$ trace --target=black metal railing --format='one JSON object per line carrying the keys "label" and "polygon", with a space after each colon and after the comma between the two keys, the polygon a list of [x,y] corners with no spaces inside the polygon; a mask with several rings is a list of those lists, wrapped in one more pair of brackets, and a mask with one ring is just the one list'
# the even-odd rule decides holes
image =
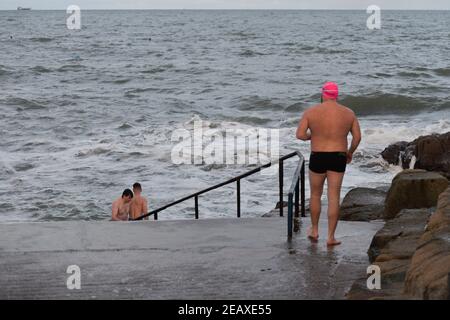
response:
{"label": "black metal railing", "polygon": [[301,216],[305,217],[305,168],[305,162],[303,158],[298,164],[296,169],[294,175],[288,194],[288,215],[287,217],[288,239],[292,239],[294,216],[297,218],[299,217],[299,198],[301,195]]}
{"label": "black metal railing", "polygon": [[[141,220],[153,215],[154,219],[158,220],[158,213],[168,208],[185,201],[194,198],[195,215],[195,219],[199,219],[199,213],[198,204],[199,196],[210,191],[232,183],[236,183],[237,193],[236,201],[237,217],[241,218],[241,204],[240,193],[241,195],[240,181],[245,178],[273,165],[279,164],[278,172],[279,178],[279,211],[280,217],[283,217],[283,197],[284,161],[298,155],[299,161],[294,179],[296,177],[302,181],[302,189],[304,192],[304,157],[298,150],[281,157],[277,160],[258,167],[252,170],[221,183],[184,197],[161,207],[151,211],[146,214],[132,220]],[[302,176],[300,177],[297,172],[298,168],[303,164]],[[304,193],[302,196],[302,215],[304,212]],[[296,212],[298,212],[298,200],[296,203]]]}

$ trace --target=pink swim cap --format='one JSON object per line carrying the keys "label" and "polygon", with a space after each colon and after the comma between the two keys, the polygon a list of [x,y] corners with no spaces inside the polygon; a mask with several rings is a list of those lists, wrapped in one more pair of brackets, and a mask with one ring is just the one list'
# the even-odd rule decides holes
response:
{"label": "pink swim cap", "polygon": [[338,91],[338,86],[336,83],[332,82],[326,82],[323,87],[322,90],[323,97],[328,99],[332,99],[336,100],[338,97],[339,89]]}

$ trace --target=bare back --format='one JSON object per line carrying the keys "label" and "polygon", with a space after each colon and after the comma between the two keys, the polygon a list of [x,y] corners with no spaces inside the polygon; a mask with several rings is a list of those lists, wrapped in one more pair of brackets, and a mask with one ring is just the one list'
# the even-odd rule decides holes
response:
{"label": "bare back", "polygon": [[135,195],[131,203],[131,215],[132,219],[135,219],[142,215],[146,214],[148,210],[148,206],[147,199],[144,197],[140,195]]}
{"label": "bare back", "polygon": [[305,113],[307,124],[311,132],[311,150],[317,152],[347,152],[348,145],[347,136],[351,132],[353,124],[356,118],[354,112],[348,108],[335,102],[326,102],[308,109]]}

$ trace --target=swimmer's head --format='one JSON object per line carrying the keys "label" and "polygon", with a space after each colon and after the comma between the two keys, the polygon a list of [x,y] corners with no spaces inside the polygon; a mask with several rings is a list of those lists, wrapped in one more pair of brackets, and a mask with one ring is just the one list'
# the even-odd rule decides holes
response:
{"label": "swimmer's head", "polygon": [[326,82],[323,87],[322,90],[322,96],[323,100],[337,100],[339,92],[337,83],[332,82]]}
{"label": "swimmer's head", "polygon": [[126,203],[130,202],[133,197],[133,193],[130,189],[126,189],[123,191],[122,198]]}
{"label": "swimmer's head", "polygon": [[135,193],[138,192],[142,192],[142,187],[140,183],[137,182],[133,184],[133,190]]}

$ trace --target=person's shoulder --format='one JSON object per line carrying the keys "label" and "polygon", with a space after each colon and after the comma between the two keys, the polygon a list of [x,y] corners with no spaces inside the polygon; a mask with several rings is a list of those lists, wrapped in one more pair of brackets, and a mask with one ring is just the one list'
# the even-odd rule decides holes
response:
{"label": "person's shoulder", "polygon": [[317,105],[314,105],[306,109],[305,109],[303,113],[306,115],[310,114],[315,113],[320,106],[320,104],[315,104]]}
{"label": "person's shoulder", "polygon": [[352,115],[352,116],[356,116],[354,111],[350,108],[344,105],[340,104],[339,104],[343,109],[344,111],[345,109],[345,112]]}

